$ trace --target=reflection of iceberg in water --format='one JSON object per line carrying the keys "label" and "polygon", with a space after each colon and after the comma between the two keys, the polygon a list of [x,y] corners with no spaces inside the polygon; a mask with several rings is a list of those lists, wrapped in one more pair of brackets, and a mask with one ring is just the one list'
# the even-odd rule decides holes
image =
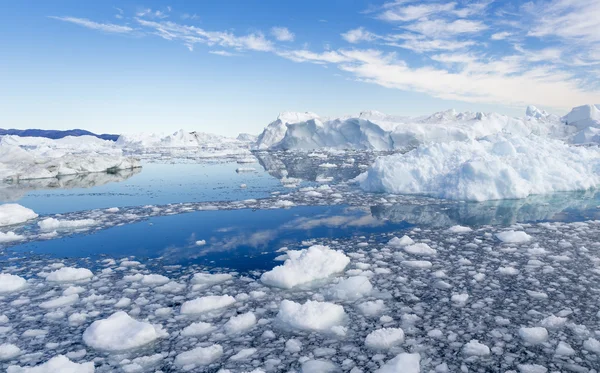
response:
{"label": "reflection of iceberg in water", "polygon": [[121,182],[141,172],[141,168],[133,168],[135,169],[119,170],[112,172],[93,173],[83,174],[67,175],[54,178],[40,179],[22,180],[12,183],[4,183],[0,184],[0,201],[7,202],[11,202],[19,200],[28,193],[36,190],[59,189],[89,188],[103,185],[114,182]]}
{"label": "reflection of iceberg in water", "polygon": [[[282,181],[283,184],[296,184],[300,181],[322,181],[343,182],[354,178],[364,171],[359,165],[369,165],[376,157],[383,153],[371,152],[347,152],[338,154],[332,153],[281,152],[258,152],[254,154],[258,160],[260,165],[272,176]],[[325,163],[335,165],[335,167],[328,168],[319,167]]]}
{"label": "reflection of iceberg in water", "polygon": [[407,205],[375,206],[371,207],[372,215],[380,219],[385,219],[397,222],[403,221],[413,224],[421,224],[434,226],[469,225],[508,225],[516,223],[552,220],[553,221],[570,221],[577,217],[584,217],[588,219],[600,219],[600,210],[596,208],[599,204],[600,193],[593,191],[588,192],[579,192],[559,193],[548,195],[538,195],[523,199],[488,201],[481,203],[455,203],[440,205],[435,204],[423,205]]}

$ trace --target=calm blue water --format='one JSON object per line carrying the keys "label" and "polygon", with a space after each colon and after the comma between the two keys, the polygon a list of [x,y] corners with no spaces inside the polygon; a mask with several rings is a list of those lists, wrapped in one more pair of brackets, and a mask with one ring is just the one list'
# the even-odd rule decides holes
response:
{"label": "calm blue water", "polygon": [[[49,189],[43,180],[27,182],[17,188],[13,188],[14,193],[0,193],[0,202],[15,202],[32,209],[39,214],[61,213],[102,208],[190,202],[243,200],[253,198],[264,198],[274,191],[285,191],[278,179],[268,174],[258,163],[245,165],[231,163],[199,163],[169,164],[145,163],[140,172],[131,175],[125,171],[122,178],[105,175],[106,184],[87,186],[99,178],[101,174],[92,174],[77,178],[74,182],[69,183],[70,189]],[[254,167],[256,172],[236,172],[237,167]],[[36,190],[27,186],[44,188]],[[247,188],[241,188],[240,184],[246,184]]]}
{"label": "calm blue water", "polygon": [[[357,237],[356,242],[361,242],[360,236],[372,233],[391,232],[398,234],[406,227],[443,228],[458,224],[471,226],[492,225],[507,225],[526,222],[600,219],[600,193],[582,192],[533,197],[526,199],[480,203],[424,204],[401,204],[354,207],[342,206],[297,207],[289,209],[200,211],[186,214],[157,217],[144,221],[54,240],[31,242],[15,246],[11,250],[63,257],[85,257],[103,255],[114,257],[135,256],[139,258],[163,257],[167,263],[184,264],[194,263],[243,270],[272,268],[279,248],[287,245],[298,247],[303,240],[319,243],[319,238]],[[323,170],[317,168],[320,161],[296,156],[286,159],[263,158],[260,164],[240,165],[234,162],[222,163],[145,164],[141,172],[106,175],[97,174],[62,180],[60,186],[45,181],[35,181],[3,189],[0,195],[2,202],[17,202],[43,215],[112,207],[155,205],[184,202],[227,201],[269,197],[272,192],[289,192],[278,179],[289,177],[304,179],[304,184],[310,184],[325,173],[334,178],[334,183],[355,177],[359,172],[358,168]],[[258,171],[250,173],[236,173],[237,167],[254,167]],[[207,240],[204,246],[195,245],[197,240]],[[239,188],[242,183],[248,187]]]}
{"label": "calm blue water", "polygon": [[[408,223],[387,221],[375,219],[368,210],[341,206],[326,207],[298,207],[290,209],[264,210],[238,210],[204,211],[152,218],[147,221],[115,227],[90,234],[82,234],[54,240],[33,242],[17,246],[12,250],[65,257],[83,257],[103,255],[114,257],[135,256],[139,258],[162,257],[166,263],[179,264],[194,263],[245,270],[274,267],[273,259],[281,254],[274,252],[284,246],[297,244],[302,241],[323,238],[358,237],[364,234],[397,230],[409,227]],[[206,246],[195,245],[197,240],[206,240]]]}

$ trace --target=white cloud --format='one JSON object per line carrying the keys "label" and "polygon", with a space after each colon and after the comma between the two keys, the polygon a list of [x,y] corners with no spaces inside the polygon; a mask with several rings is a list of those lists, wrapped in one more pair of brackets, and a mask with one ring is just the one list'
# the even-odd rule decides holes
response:
{"label": "white cloud", "polygon": [[441,57],[437,59],[463,64],[462,68],[455,71],[428,66],[412,67],[404,61],[397,59],[395,54],[374,50],[339,50],[320,54],[303,50],[286,52],[280,55],[298,62],[309,62],[321,64],[333,63],[341,70],[352,74],[357,80],[392,88],[425,93],[438,98],[478,103],[489,103],[507,105],[520,105],[534,104],[561,109],[567,109],[585,102],[600,102],[600,91],[587,89],[581,86],[579,80],[574,78],[572,74],[557,69],[541,66],[533,68],[523,64],[524,58],[510,56],[500,60],[483,61],[475,57],[463,56]]}
{"label": "white cloud", "polygon": [[100,23],[89,20],[84,18],[66,17],[48,16],[50,18],[66,22],[72,23],[91,29],[98,30],[103,32],[114,33],[128,33],[133,31],[133,28],[130,27],[107,23]]}
{"label": "white cloud", "polygon": [[492,34],[491,37],[492,40],[503,40],[511,36],[512,34],[509,32],[503,31],[505,32],[500,32]]}
{"label": "white cloud", "polygon": [[364,27],[360,27],[349,31],[345,33],[341,34],[343,39],[350,43],[358,43],[364,41],[372,41],[378,38],[378,36],[368,31],[366,31]]}
{"label": "white cloud", "polygon": [[540,4],[538,6],[529,4],[526,8],[534,17],[534,27],[529,31],[528,35],[537,37],[556,36],[564,39],[568,39],[579,43],[583,42],[594,43],[600,42],[600,1],[596,0],[555,0],[548,3]]}
{"label": "white cloud", "polygon": [[212,50],[208,52],[211,54],[213,54],[221,56],[227,56],[227,57],[231,56],[235,56],[236,54],[223,50]]}
{"label": "white cloud", "polygon": [[394,35],[390,35],[386,37],[387,43],[384,43],[387,45],[401,48],[411,50],[417,53],[422,53],[434,51],[454,51],[472,46],[476,44],[475,42],[470,40],[460,41],[444,39],[432,39],[423,37],[423,36],[411,34],[398,34]]}
{"label": "white cloud", "polygon": [[159,22],[146,20],[137,18],[137,21],[140,25],[150,29],[155,33],[165,39],[170,40],[181,40],[188,48],[192,47],[196,44],[205,44],[209,46],[217,45],[223,47],[227,47],[242,50],[270,51],[275,50],[272,42],[266,39],[262,33],[253,33],[241,36],[237,36],[230,32],[216,31],[209,31],[193,26],[182,25],[174,22],[166,21]]}
{"label": "white cloud", "polygon": [[430,4],[424,4],[403,6],[403,4],[399,4],[400,6],[396,3],[392,6],[393,9],[386,10],[377,17],[387,21],[400,21],[405,22],[419,19],[442,12],[448,12],[454,9],[457,4],[453,2],[448,3]]}
{"label": "white cloud", "polygon": [[419,21],[403,27],[408,30],[432,37],[445,37],[459,34],[472,33],[476,33],[487,29],[488,27],[480,21],[466,20],[461,19],[450,22],[442,19],[432,20],[425,20]]}
{"label": "white cloud", "polygon": [[290,32],[288,28],[282,27],[273,27],[271,30],[271,34],[279,41],[293,41],[295,37],[294,33]]}

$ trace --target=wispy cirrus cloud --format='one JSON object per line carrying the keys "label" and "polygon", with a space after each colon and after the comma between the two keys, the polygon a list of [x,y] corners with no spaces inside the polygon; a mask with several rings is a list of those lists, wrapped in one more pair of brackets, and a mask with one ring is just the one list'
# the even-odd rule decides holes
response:
{"label": "wispy cirrus cloud", "polygon": [[128,26],[119,25],[108,23],[101,23],[95,22],[85,18],[67,17],[53,16],[49,16],[49,18],[71,23],[91,29],[109,33],[122,33],[120,34],[128,33],[134,31],[134,29]]}
{"label": "wispy cirrus cloud", "polygon": [[[267,52],[298,63],[308,63],[336,68],[345,75],[358,81],[406,91],[425,93],[433,97],[467,102],[518,105],[532,104],[563,109],[589,102],[600,102],[600,83],[596,72],[600,63],[600,6],[596,0],[549,0],[514,8],[492,8],[492,1],[421,2],[410,0],[398,0],[370,8],[366,17],[381,21],[376,33],[359,24],[338,36],[341,45],[331,47],[330,40],[312,44],[328,46],[311,50],[308,43],[300,47],[294,45],[295,35],[288,28],[279,26],[270,28],[267,34],[258,31],[242,34],[228,30],[213,31],[165,19],[153,11],[128,19],[137,26],[134,31],[181,43],[191,50],[198,45],[214,47],[207,52],[223,56],[239,55],[240,50]],[[57,19],[106,32],[125,33],[133,31],[133,27],[99,23],[73,17],[52,17]],[[192,19],[184,14],[181,18]]]}

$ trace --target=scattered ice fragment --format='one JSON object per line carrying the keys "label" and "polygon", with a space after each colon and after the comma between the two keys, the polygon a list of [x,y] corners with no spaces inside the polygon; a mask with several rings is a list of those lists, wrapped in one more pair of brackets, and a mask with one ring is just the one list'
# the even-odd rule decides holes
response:
{"label": "scattered ice fragment", "polygon": [[276,319],[282,326],[294,329],[313,331],[330,331],[332,327],[342,325],[346,320],[346,314],[343,307],[332,303],[307,300],[303,305],[289,300],[283,300],[280,305]]}
{"label": "scattered ice fragment", "polygon": [[88,227],[96,224],[96,221],[92,219],[70,220],[60,220],[53,218],[47,218],[38,222],[39,228],[43,231],[51,231],[63,229],[75,229],[79,228]]}
{"label": "scattered ice fragment", "polygon": [[215,328],[212,324],[204,322],[194,322],[182,330],[181,335],[186,336],[198,336],[207,334],[215,330]]}
{"label": "scattered ice fragment", "polygon": [[126,313],[122,311],[118,311],[106,319],[96,320],[87,328],[83,334],[83,340],[86,345],[100,350],[111,351],[118,351],[127,350],[140,347],[152,342],[159,338],[164,337],[165,333],[161,328],[145,322],[138,321],[132,318]]}
{"label": "scattered ice fragment", "polygon": [[462,226],[458,225],[456,225],[446,230],[450,233],[465,233],[470,232],[473,230],[469,227]]}
{"label": "scattered ice fragment", "polygon": [[5,293],[9,293],[17,291],[23,289],[27,285],[27,281],[23,278],[19,276],[5,273],[0,273],[0,294]]}
{"label": "scattered ice fragment", "polygon": [[325,295],[330,298],[336,300],[355,301],[369,294],[373,290],[373,286],[367,277],[363,276],[354,276],[341,280],[330,288],[326,290]]}
{"label": "scattered ice fragment", "polygon": [[403,343],[404,339],[404,331],[399,328],[383,328],[374,331],[368,334],[365,340],[365,345],[370,348],[377,350],[388,349]]}
{"label": "scattered ice fragment", "polygon": [[391,239],[388,243],[389,246],[396,247],[401,247],[414,244],[414,242],[409,236],[405,235],[403,237],[399,239],[400,238],[395,237]]}
{"label": "scattered ice fragment", "polygon": [[79,364],[71,361],[64,355],[59,355],[52,358],[43,364],[33,367],[27,367],[9,366],[6,373],[94,373],[95,370],[93,361]]}
{"label": "scattered ice fragment", "polygon": [[583,348],[588,351],[598,354],[600,354],[600,341],[599,341],[594,338],[590,338],[583,342]]}
{"label": "scattered ice fragment", "polygon": [[225,331],[229,334],[237,334],[242,333],[252,328],[256,324],[257,320],[255,314],[252,312],[248,312],[243,314],[231,317],[225,324],[224,327]]}
{"label": "scattered ice fragment", "polygon": [[301,373],[331,373],[338,372],[339,368],[335,364],[330,361],[320,360],[309,360],[302,363],[301,369]]}
{"label": "scattered ice fragment", "polygon": [[74,282],[79,281],[86,280],[93,277],[93,273],[89,269],[81,268],[63,267],[49,274],[46,278],[46,280],[54,282]]}
{"label": "scattered ice fragment", "polygon": [[484,344],[481,343],[477,340],[474,339],[464,345],[463,349],[463,353],[468,356],[486,356],[490,354],[490,350],[489,347]]}
{"label": "scattered ice fragment", "polygon": [[570,356],[575,354],[576,353],[574,349],[568,344],[566,342],[560,341],[559,342],[555,351],[555,355],[562,356]]}
{"label": "scattered ice fragment", "polygon": [[219,309],[230,306],[236,302],[235,298],[231,296],[227,295],[221,296],[208,296],[197,298],[193,300],[187,301],[181,306],[181,314],[195,314],[202,313]]}
{"label": "scattered ice fragment", "polygon": [[183,352],[177,355],[174,362],[175,365],[180,367],[204,365],[208,365],[214,362],[220,358],[223,354],[223,350],[222,346],[217,344],[212,345],[207,347],[197,347],[191,350]]}
{"label": "scattered ice fragment", "polygon": [[546,329],[542,327],[523,327],[519,329],[519,336],[526,342],[532,344],[538,344],[546,342],[548,338],[548,333]]}
{"label": "scattered ice fragment", "polygon": [[302,349],[302,343],[296,339],[290,339],[286,341],[285,345],[285,349],[287,352],[296,353],[301,351]]}
{"label": "scattered ice fragment", "polygon": [[37,218],[39,216],[34,211],[18,204],[9,203],[0,205],[0,227],[24,223],[29,220]]}
{"label": "scattered ice fragment", "polygon": [[48,301],[42,302],[39,306],[42,308],[47,309],[58,308],[67,306],[71,305],[75,303],[79,300],[79,294],[70,294],[72,295],[67,295],[52,299]]}
{"label": "scattered ice fragment", "polygon": [[518,231],[511,230],[502,232],[496,234],[496,237],[503,242],[508,243],[522,243],[530,241],[533,238],[524,231]]}
{"label": "scattered ice fragment", "polygon": [[376,373],[420,373],[420,353],[401,353],[392,359],[386,362],[384,366],[379,369],[374,372]]}
{"label": "scattered ice fragment", "polygon": [[272,286],[289,289],[295,286],[326,278],[333,274],[343,271],[351,260],[342,252],[333,250],[326,246],[314,245],[306,249],[295,251],[291,250],[287,252],[288,258],[283,265],[278,266],[269,271],[262,274],[261,281],[266,284]]}
{"label": "scattered ice fragment", "polygon": [[407,261],[401,261],[402,265],[413,268],[418,269],[428,269],[432,267],[432,263],[429,261],[409,260],[405,260]]}
{"label": "scattered ice fragment", "polygon": [[438,252],[425,243],[416,243],[418,244],[409,245],[404,247],[404,251],[411,254],[415,255],[419,255],[430,256],[434,255]]}
{"label": "scattered ice fragment", "polygon": [[13,344],[7,343],[5,343],[0,345],[0,361],[4,361],[11,360],[20,355],[21,353],[21,349],[17,346]]}

